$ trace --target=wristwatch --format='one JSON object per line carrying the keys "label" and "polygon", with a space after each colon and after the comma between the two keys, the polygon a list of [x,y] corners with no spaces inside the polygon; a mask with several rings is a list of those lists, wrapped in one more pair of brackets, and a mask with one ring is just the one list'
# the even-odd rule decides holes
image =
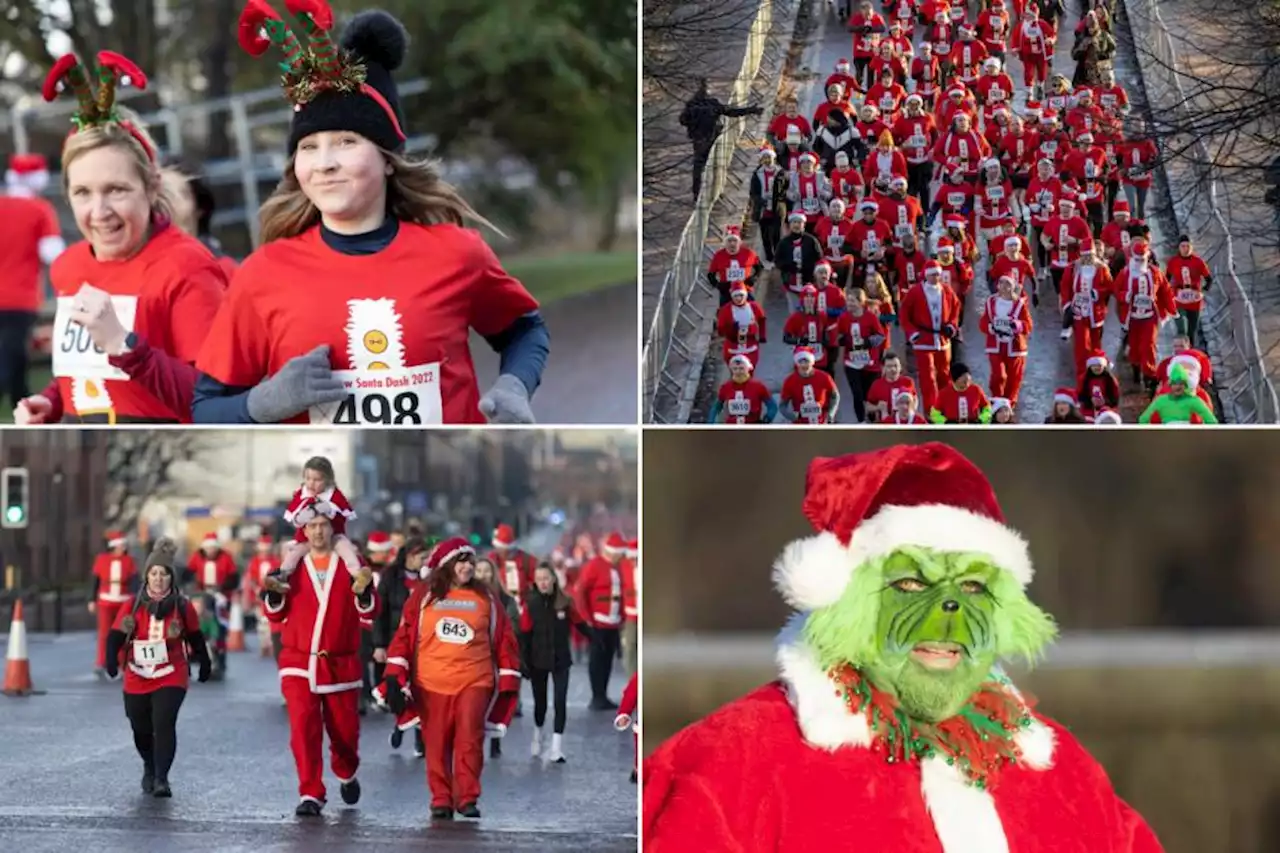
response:
{"label": "wristwatch", "polygon": [[130,331],[127,335],[124,341],[124,348],[120,354],[121,355],[126,354],[132,351],[137,347],[138,339],[136,332]]}

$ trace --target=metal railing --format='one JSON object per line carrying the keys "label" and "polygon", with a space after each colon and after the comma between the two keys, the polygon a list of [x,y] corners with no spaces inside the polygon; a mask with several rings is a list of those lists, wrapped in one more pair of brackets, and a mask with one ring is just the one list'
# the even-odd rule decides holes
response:
{"label": "metal railing", "polygon": [[[643,421],[649,423],[670,423],[682,421],[682,402],[691,369],[699,372],[706,355],[682,338],[690,333],[699,331],[713,320],[693,302],[707,286],[705,280],[712,211],[724,190],[733,158],[743,133],[745,118],[726,118],[724,131],[715,142],[704,171],[701,191],[692,213],[683,231],[670,269],[665,277],[650,326],[646,333],[642,357],[644,390]],[[745,105],[760,66],[766,43],[772,27],[775,0],[760,0],[758,11],[752,23],[741,68],[734,81],[730,104]]]}
{"label": "metal railing", "polygon": [[[1173,214],[1183,228],[1195,237],[1197,245],[1214,247],[1204,255],[1211,268],[1216,286],[1206,296],[1206,309],[1201,322],[1215,362],[1215,380],[1227,420],[1244,424],[1280,423],[1280,401],[1263,359],[1254,306],[1237,273],[1235,246],[1229,225],[1217,204],[1222,187],[1215,174],[1213,159],[1202,136],[1194,141],[1192,167],[1199,185],[1205,188],[1206,210],[1178,210],[1175,203]],[[1160,13],[1160,0],[1124,0],[1140,73],[1148,90],[1148,100],[1153,113],[1168,109],[1170,99],[1174,115],[1184,112],[1188,101],[1172,37]],[[1164,100],[1151,93],[1153,82],[1163,87]],[[1166,184],[1171,187],[1168,168],[1163,166]]]}

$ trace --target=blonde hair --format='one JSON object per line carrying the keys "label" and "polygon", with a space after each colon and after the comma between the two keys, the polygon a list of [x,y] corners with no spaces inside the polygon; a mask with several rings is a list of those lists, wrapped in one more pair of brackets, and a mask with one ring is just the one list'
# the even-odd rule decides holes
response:
{"label": "blonde hair", "polygon": [[[133,132],[116,122],[95,125],[72,133],[64,143],[61,156],[63,191],[69,193],[69,169],[74,162],[87,153],[104,148],[115,147],[128,153],[148,194],[154,196],[151,206],[153,219],[172,221],[175,207],[174,200],[168,188],[163,185],[159,168],[146,148],[153,152],[158,150],[155,142],[132,110],[120,105],[115,109],[121,121],[129,124]],[[145,141],[146,149],[137,137]]]}
{"label": "blonde hair", "polygon": [[[462,225],[468,220],[487,227],[500,235],[505,236],[499,229],[473,209],[462,197],[456,188],[441,178],[437,160],[412,160],[398,154],[379,149],[393,171],[387,179],[387,212],[398,220],[422,225],[439,224]],[[294,165],[295,160],[292,156],[276,189],[262,205],[259,214],[261,242],[266,243],[279,239],[296,237],[320,222],[320,212],[304,193],[296,176]]]}

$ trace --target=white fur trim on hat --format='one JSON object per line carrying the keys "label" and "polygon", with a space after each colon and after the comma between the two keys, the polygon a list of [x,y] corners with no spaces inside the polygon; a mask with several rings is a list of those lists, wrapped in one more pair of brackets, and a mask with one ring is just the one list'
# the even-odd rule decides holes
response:
{"label": "white fur trim on hat", "polygon": [[107,543],[108,547],[115,547],[122,546],[127,544],[127,538],[123,537],[109,539]]}
{"label": "white fur trim on hat", "polygon": [[1109,362],[1105,356],[1092,356],[1086,359],[1086,366],[1092,366],[1107,367]]}
{"label": "white fur trim on hat", "polygon": [[1122,420],[1119,414],[1111,410],[1105,410],[1096,414],[1094,418],[1094,423],[1101,425],[1118,425],[1122,424]]}
{"label": "white fur trim on hat", "polygon": [[1076,405],[1078,401],[1075,397],[1065,394],[1059,393],[1055,393],[1053,400],[1055,404],[1060,402],[1069,404]]}
{"label": "white fur trim on hat", "polygon": [[990,518],[953,506],[933,504],[914,506],[886,506],[855,529],[847,547],[832,533],[824,531],[814,536],[789,543],[774,564],[772,576],[776,587],[791,605],[802,610],[812,610],[835,603],[842,595],[852,572],[871,558],[887,555],[903,545],[945,551],[975,552],[988,555],[998,567],[1012,574],[1023,587],[1029,584],[1034,574],[1027,543],[1016,531]]}
{"label": "white fur trim on hat", "polygon": [[436,566],[443,566],[451,560],[461,555],[466,554],[475,555],[475,550],[470,544],[461,546],[449,551],[444,554],[439,556]]}
{"label": "white fur trim on hat", "polygon": [[999,397],[992,397],[989,402],[993,413],[998,410],[1004,408],[1012,409],[1011,401],[1007,398]]}

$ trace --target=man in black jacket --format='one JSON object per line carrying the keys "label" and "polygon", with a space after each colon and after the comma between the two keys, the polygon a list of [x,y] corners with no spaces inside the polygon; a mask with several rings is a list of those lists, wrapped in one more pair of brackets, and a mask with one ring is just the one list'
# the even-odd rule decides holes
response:
{"label": "man in black jacket", "polygon": [[724,128],[722,118],[762,114],[763,109],[759,107],[734,107],[725,105],[708,93],[706,78],[701,78],[697,92],[686,104],[679,119],[681,125],[685,127],[694,150],[694,161],[692,177],[692,192],[695,203],[700,195],[703,173],[713,145]]}

